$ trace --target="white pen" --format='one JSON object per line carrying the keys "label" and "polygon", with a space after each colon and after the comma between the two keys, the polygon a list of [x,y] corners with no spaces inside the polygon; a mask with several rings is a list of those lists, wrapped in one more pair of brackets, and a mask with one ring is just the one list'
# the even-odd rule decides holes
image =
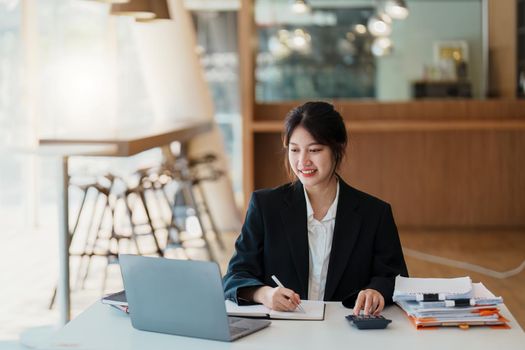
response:
{"label": "white pen", "polygon": [[[270,276],[277,285],[278,286],[282,288],[286,288],[278,279],[275,275]],[[303,307],[299,304],[297,307],[299,310],[305,313],[305,311]]]}

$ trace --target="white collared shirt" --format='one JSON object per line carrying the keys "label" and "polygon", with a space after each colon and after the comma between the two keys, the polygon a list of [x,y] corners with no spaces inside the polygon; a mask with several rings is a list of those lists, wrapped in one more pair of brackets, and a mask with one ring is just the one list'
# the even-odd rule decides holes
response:
{"label": "white collared shirt", "polygon": [[339,183],[338,181],[336,195],[334,200],[327,212],[324,218],[320,221],[314,218],[314,213],[305,188],[304,191],[307,208],[307,221],[308,233],[309,255],[309,272],[308,295],[308,300],[323,300],[325,291],[326,280],[333,237],[339,193]]}

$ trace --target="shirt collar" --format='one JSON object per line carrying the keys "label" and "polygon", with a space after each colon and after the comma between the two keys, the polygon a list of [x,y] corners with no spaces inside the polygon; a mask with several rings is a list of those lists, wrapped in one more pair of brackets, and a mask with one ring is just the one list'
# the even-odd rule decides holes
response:
{"label": "shirt collar", "polygon": [[[340,185],[338,179],[337,184],[336,195],[333,202],[332,203],[325,216],[321,221],[327,221],[333,219],[335,219],[337,210],[338,199],[339,195],[339,191]],[[308,220],[314,219],[313,218],[313,209],[310,202],[308,195],[305,188],[303,187],[306,202],[307,210],[307,216]]]}

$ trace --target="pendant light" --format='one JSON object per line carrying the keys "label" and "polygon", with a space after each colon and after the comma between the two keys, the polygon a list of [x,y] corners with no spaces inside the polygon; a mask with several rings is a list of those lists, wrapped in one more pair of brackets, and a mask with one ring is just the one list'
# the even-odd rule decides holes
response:
{"label": "pendant light", "polygon": [[294,0],[291,5],[293,13],[302,14],[307,13],[311,11],[311,7],[310,6],[307,2],[306,0]]}
{"label": "pendant light", "polygon": [[392,30],[392,22],[391,18],[387,15],[383,13],[378,13],[369,18],[367,25],[369,31],[372,35],[380,37],[387,36],[391,34]]}
{"label": "pendant light", "polygon": [[397,19],[402,20],[408,17],[409,13],[409,11],[405,1],[403,0],[386,0],[384,4],[384,11],[393,19]]}
{"label": "pendant light", "polygon": [[375,38],[372,44],[371,49],[372,54],[377,57],[385,56],[391,53],[393,49],[393,44],[390,38],[386,37],[379,37]]}

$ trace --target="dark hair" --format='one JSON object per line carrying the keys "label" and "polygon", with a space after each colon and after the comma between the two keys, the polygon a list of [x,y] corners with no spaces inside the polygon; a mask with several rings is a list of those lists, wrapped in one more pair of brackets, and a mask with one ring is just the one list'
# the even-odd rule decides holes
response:
{"label": "dark hair", "polygon": [[[332,104],[325,102],[308,102],[291,110],[285,118],[284,127],[282,138],[285,149],[288,148],[291,136],[294,130],[299,126],[304,127],[318,143],[329,147],[334,158],[335,167],[334,165],[333,174],[338,169],[344,157],[348,140],[346,128],[342,116],[337,112]],[[290,175],[293,175],[288,162],[288,155],[285,158],[285,165]]]}

